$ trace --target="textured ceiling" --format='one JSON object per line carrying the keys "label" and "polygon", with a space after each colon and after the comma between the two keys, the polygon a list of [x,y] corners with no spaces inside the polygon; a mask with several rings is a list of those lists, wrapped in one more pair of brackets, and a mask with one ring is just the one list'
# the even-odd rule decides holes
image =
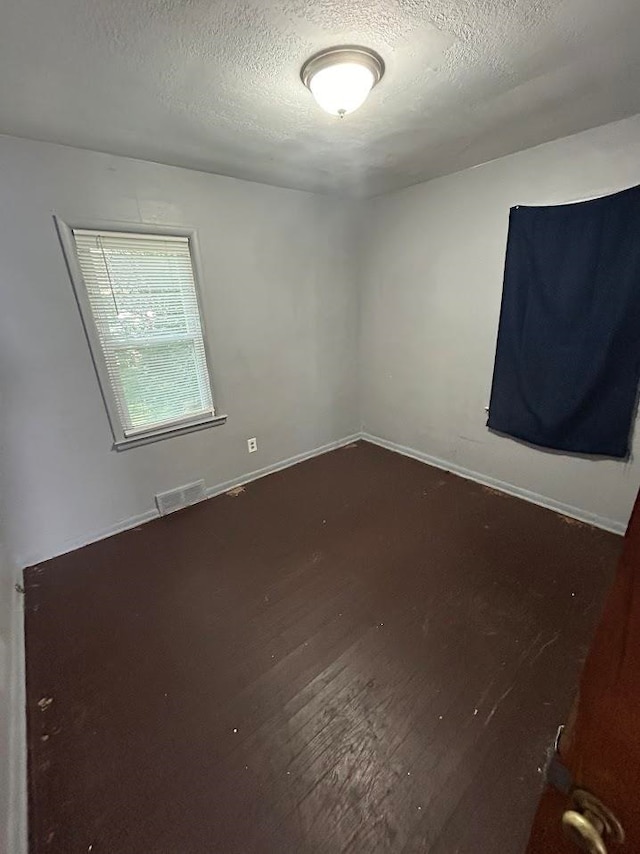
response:
{"label": "textured ceiling", "polygon": [[[51,141],[298,188],[363,195],[379,193],[453,171],[640,111],[640,0],[304,0],[27,0],[5,3],[0,18],[0,133]],[[376,49],[386,61],[386,75],[362,109],[341,121],[322,113],[298,78],[301,64],[314,51],[339,43],[360,43]]]}

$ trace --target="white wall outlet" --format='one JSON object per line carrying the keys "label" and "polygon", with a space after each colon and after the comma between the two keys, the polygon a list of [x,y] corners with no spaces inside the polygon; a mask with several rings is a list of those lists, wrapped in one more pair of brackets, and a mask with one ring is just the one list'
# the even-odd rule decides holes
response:
{"label": "white wall outlet", "polygon": [[249,453],[252,453],[257,451],[257,438],[253,437],[248,439],[247,442],[248,449]]}

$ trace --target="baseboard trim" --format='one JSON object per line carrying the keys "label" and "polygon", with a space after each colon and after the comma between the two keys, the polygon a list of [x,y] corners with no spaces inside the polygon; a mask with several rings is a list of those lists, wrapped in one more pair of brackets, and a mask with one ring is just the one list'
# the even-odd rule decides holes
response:
{"label": "baseboard trim", "polygon": [[[24,630],[24,595],[15,591],[11,605],[9,700],[9,720],[8,779],[9,793],[6,832],[7,852],[14,854],[27,854],[28,847],[27,818],[27,751],[26,728],[26,680]],[[16,574],[16,581],[22,585],[22,571]]]}
{"label": "baseboard trim", "polygon": [[[361,438],[361,433],[355,433],[340,439],[330,442],[306,452],[301,453],[213,486],[206,489],[206,497],[210,498],[223,493],[237,486],[246,484],[304,461],[347,445]],[[135,516],[122,520],[107,528],[79,538],[65,541],[63,545],[53,552],[45,556],[28,555],[16,558],[16,563],[21,567],[33,566],[53,558],[102,540],[119,533],[130,530],[160,517],[159,511],[155,508]]]}
{"label": "baseboard trim", "polygon": [[64,543],[50,553],[37,555],[16,556],[15,560],[18,565],[25,568],[35,566],[46,561],[107,538],[114,535],[139,526],[160,517],[156,508],[120,521],[104,529],[81,537],[65,540]]}
{"label": "baseboard trim", "polygon": [[[602,529],[621,535],[625,533],[626,525],[616,520],[600,516],[464,467],[457,464],[363,431],[342,438],[242,475],[205,489],[207,498],[214,497],[238,486],[246,484],[304,461],[342,447],[360,439],[492,488]],[[57,550],[46,556],[28,556],[17,560],[18,567],[31,566],[149,522],[160,517],[156,508],[120,521],[107,528],[83,537],[67,541]]]}
{"label": "baseboard trim", "polygon": [[368,433],[364,431],[359,438],[371,443],[457,475],[465,479],[473,481],[553,511],[563,515],[616,534],[624,535],[627,525],[609,518],[600,516],[542,495],[469,469],[451,462],[432,456],[423,452]]}
{"label": "baseboard trim", "polygon": [[238,486],[242,486],[261,478],[285,469],[297,464],[331,451],[336,450],[360,439],[362,434],[356,433],[312,450],[298,454],[289,458],[254,471],[250,473],[206,489],[206,497],[210,498],[224,493]]}

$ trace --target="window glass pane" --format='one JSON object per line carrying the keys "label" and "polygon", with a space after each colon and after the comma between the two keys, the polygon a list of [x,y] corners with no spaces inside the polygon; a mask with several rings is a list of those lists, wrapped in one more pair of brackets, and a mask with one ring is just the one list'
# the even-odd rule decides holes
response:
{"label": "window glass pane", "polygon": [[177,238],[74,230],[78,256],[91,308],[125,435],[146,428],[152,428],[214,413],[188,240]]}
{"label": "window glass pane", "polygon": [[119,381],[126,402],[132,428],[138,428],[184,418],[206,409],[207,401],[203,399],[197,373],[195,345],[191,340],[164,345],[132,348],[127,347],[117,350],[115,362]]}

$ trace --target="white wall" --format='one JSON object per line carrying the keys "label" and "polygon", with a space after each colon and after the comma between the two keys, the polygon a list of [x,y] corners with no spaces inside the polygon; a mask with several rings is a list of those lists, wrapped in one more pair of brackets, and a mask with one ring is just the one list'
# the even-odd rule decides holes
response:
{"label": "white wall", "polygon": [[[497,479],[620,526],[626,522],[640,477],[640,464],[585,460],[536,450],[489,433],[485,427],[499,310],[508,213],[513,204],[558,203],[606,193],[640,182],[640,117],[635,117],[364,203],[351,202],[48,144],[0,137],[0,505],[9,553],[17,565],[31,564],[105,534],[125,521],[152,513],[154,493],[203,477],[210,488],[350,435],[359,429],[488,478]],[[109,428],[53,222],[53,212],[69,220],[146,221],[198,228],[204,273],[203,294],[214,367],[217,410],[230,416],[226,425],[119,453],[112,452]],[[257,435],[259,453],[247,455],[246,438]]]}
{"label": "white wall", "polygon": [[[615,525],[626,524],[640,480],[640,462],[595,461],[540,451],[487,431],[485,407],[489,400],[499,312],[509,210],[515,204],[556,204],[601,195],[640,183],[640,116],[499,159],[491,163],[375,199],[371,203],[361,269],[361,393],[364,430],[379,437],[551,499]],[[640,436],[636,435],[636,458]]]}
{"label": "white wall", "polygon": [[[203,477],[209,488],[354,433],[359,425],[355,387],[357,303],[350,231],[354,218],[350,204],[321,196],[43,143],[0,137],[0,408],[0,491],[10,553],[18,565],[30,564],[94,538],[126,520],[152,510],[154,493]],[[69,220],[143,221],[197,227],[204,275],[203,298],[212,355],[217,410],[230,416],[226,425],[118,453],[111,450],[110,431],[52,218],[54,212]],[[248,456],[246,438],[257,435],[259,452]]]}
{"label": "white wall", "polygon": [[0,851],[9,854],[26,854],[26,741],[24,708],[25,704],[23,621],[23,597],[13,588],[18,576],[0,538],[0,773]]}

